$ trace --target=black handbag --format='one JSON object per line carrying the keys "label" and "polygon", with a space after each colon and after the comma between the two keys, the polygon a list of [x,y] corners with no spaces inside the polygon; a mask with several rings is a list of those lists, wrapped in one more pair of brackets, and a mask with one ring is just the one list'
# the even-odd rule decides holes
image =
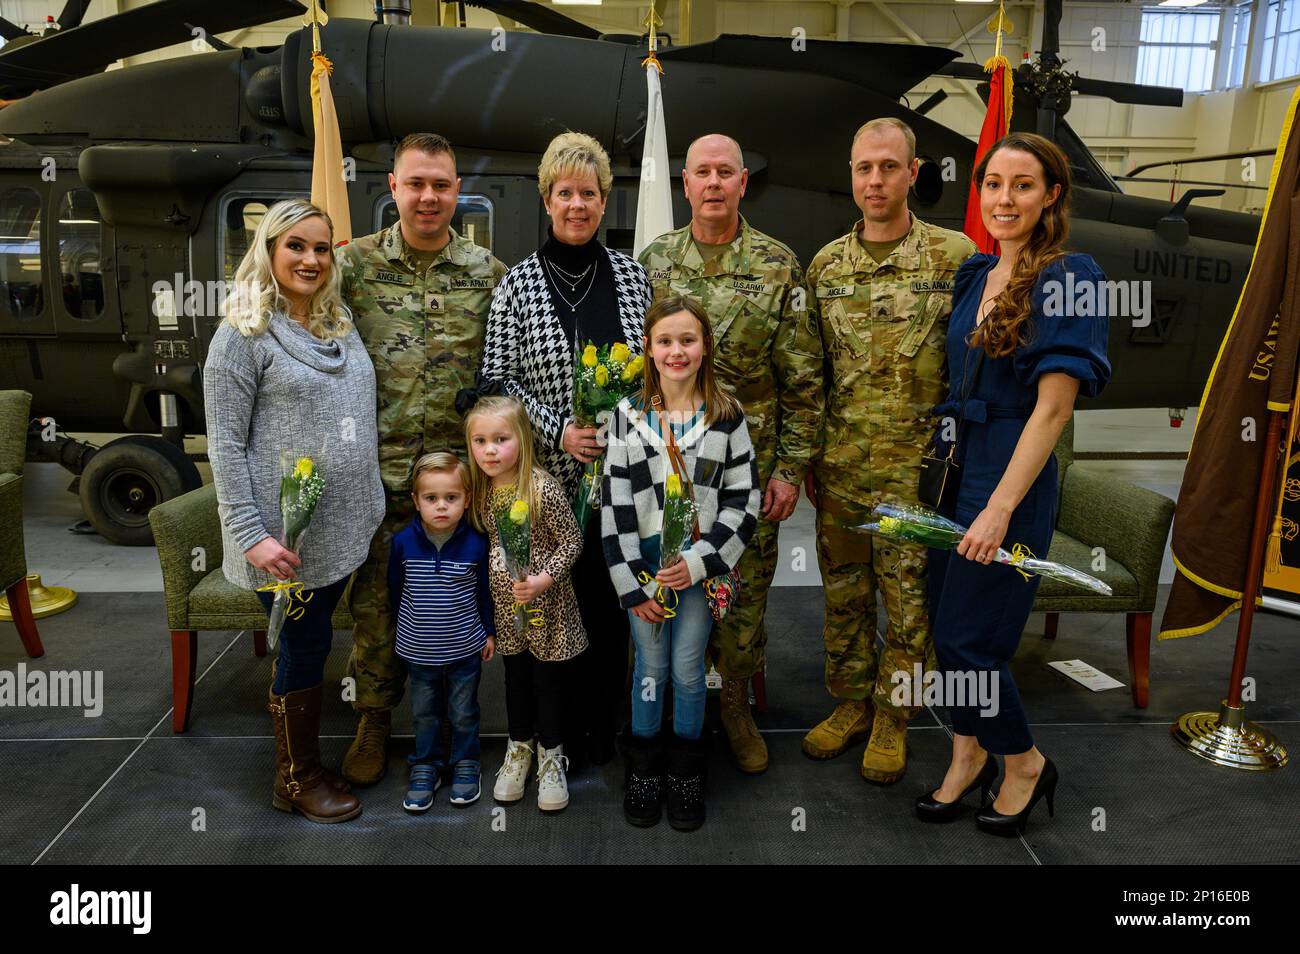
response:
{"label": "black handbag", "polygon": [[939,431],[935,433],[921,459],[921,469],[918,482],[918,500],[924,505],[940,512],[951,504],[959,485],[958,465],[954,459],[957,442],[960,438],[964,421],[966,403],[976,386],[983,361],[984,352],[981,346],[977,355],[975,372],[971,379],[969,388],[966,387],[966,373],[970,364],[964,365],[962,395],[956,431],[944,457],[938,457]]}

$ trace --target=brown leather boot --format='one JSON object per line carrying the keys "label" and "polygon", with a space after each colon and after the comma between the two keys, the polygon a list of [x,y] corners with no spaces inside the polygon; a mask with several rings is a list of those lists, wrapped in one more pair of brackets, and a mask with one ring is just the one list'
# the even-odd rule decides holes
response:
{"label": "brown leather boot", "polygon": [[361,716],[356,735],[345,756],[342,767],[343,776],[352,784],[369,785],[378,782],[386,772],[386,746],[391,730],[391,709],[360,709]]}
{"label": "brown leather boot", "polygon": [[721,720],[728,738],[734,762],[741,771],[752,774],[762,773],[768,766],[768,754],[766,746],[753,720],[748,698],[748,680],[731,680],[724,677],[721,694]]}
{"label": "brown leather boot", "polygon": [[[351,793],[351,787],[346,779],[341,775],[322,765],[322,772],[328,785],[337,791],[344,793]],[[268,687],[268,712],[270,706],[278,704],[278,698],[272,688]],[[275,672],[275,665],[273,661],[272,680],[274,684]],[[276,777],[278,783],[278,773]]]}
{"label": "brown leather boot", "polygon": [[296,811],[311,821],[328,824],[348,821],[361,815],[361,804],[351,793],[339,791],[328,783],[320,765],[319,734],[322,686],[317,686],[279,696],[271,695],[267,707],[272,716],[276,745],[277,773],[272,802],[274,808],[287,812]]}

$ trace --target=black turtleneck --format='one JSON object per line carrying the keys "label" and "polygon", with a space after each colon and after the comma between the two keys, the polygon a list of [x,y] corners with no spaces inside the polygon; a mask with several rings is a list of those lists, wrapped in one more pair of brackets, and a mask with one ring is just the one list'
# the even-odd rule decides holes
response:
{"label": "black turtleneck", "polygon": [[[582,245],[570,245],[557,240],[548,227],[548,237],[538,251],[554,308],[567,335],[573,341],[576,321],[578,339],[583,345],[589,340],[600,346],[624,341],[611,265],[608,253],[596,237]],[[590,266],[594,266],[595,276],[587,273],[573,289],[559,272],[552,270],[552,264],[574,276],[581,274]],[[576,310],[568,303],[576,303]]]}

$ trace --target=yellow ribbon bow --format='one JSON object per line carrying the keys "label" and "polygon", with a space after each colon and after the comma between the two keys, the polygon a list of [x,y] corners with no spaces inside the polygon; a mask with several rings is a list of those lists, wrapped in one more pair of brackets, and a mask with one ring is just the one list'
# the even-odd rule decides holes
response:
{"label": "yellow ribbon bow", "polygon": [[1026,558],[1036,558],[1036,556],[1028,547],[1021,543],[1017,543],[1013,545],[1011,552],[1012,561],[1009,565],[1013,567],[1027,581],[1034,575],[1022,569],[1021,565]]}
{"label": "yellow ribbon bow", "polygon": [[527,625],[534,628],[541,628],[545,626],[544,610],[540,607],[515,602],[513,609],[515,613],[522,609],[527,616]]}
{"label": "yellow ribbon bow", "polygon": [[[676,608],[679,602],[679,598],[676,591],[671,589],[665,590],[662,585],[657,585],[655,599],[664,610],[665,619],[676,618]],[[637,578],[642,585],[652,582],[656,579],[643,569]],[[668,606],[668,596],[672,597],[672,605]]]}
{"label": "yellow ribbon bow", "polygon": [[305,606],[294,607],[293,602],[295,598],[302,604],[309,603],[314,596],[314,592],[309,593],[304,597],[305,584],[299,580],[287,580],[267,584],[257,588],[259,592],[271,592],[277,595],[281,592],[287,593],[286,612],[286,618],[294,620],[300,619],[305,613]]}

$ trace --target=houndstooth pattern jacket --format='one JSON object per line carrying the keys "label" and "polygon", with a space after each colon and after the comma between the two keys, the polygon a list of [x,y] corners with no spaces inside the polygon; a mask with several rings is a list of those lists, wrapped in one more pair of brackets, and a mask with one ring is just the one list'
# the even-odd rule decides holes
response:
{"label": "houndstooth pattern jacket", "polygon": [[[494,291],[486,332],[482,376],[498,381],[524,404],[535,433],[539,463],[558,480],[571,497],[576,491],[583,470],[577,460],[563,450],[561,443],[565,425],[572,420],[575,345],[559,321],[538,253],[534,253],[507,272]],[[606,248],[607,260],[612,269],[620,320],[626,343],[634,354],[641,353],[645,316],[653,294],[647,274],[636,260],[615,250]]]}

